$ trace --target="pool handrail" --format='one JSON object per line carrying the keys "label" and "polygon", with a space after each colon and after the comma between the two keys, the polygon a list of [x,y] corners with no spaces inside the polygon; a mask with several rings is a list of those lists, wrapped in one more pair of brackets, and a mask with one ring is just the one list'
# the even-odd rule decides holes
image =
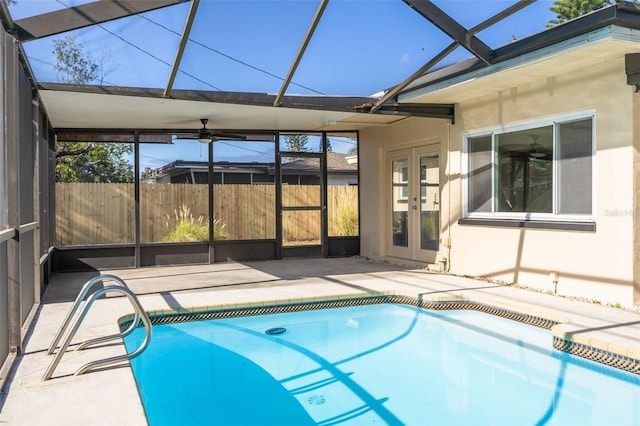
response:
{"label": "pool handrail", "polygon": [[139,348],[130,353],[90,362],[84,365],[77,370],[73,375],[80,375],[92,369],[132,359],[144,351],[148,345],[151,335],[152,323],[135,295],[129,288],[115,285],[111,285],[98,290],[90,296],[86,303],[83,307],[78,317],[73,323],[72,327],[60,346],[59,350],[45,372],[42,379],[44,381],[50,379],[74,336],[95,300],[107,292],[121,292],[128,298],[146,329],[145,337]]}
{"label": "pool handrail", "polygon": [[[87,281],[83,286],[57,332],[48,349],[47,355],[53,355],[59,342],[75,314],[91,289],[97,284],[106,281],[112,281],[123,287],[129,289],[124,280],[115,275],[109,274],[101,274]],[[75,350],[82,350],[90,346],[119,338],[124,337],[131,333],[139,324],[140,318],[138,312],[135,312],[135,317],[130,327],[124,331],[120,333],[89,340],[80,344]]]}

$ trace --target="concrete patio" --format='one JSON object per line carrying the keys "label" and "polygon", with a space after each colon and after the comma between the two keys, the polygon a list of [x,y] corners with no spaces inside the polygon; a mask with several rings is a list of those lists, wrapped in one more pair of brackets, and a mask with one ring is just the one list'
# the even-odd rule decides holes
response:
{"label": "concrete patio", "polygon": [[[125,353],[124,347],[119,341],[84,351],[68,352],[49,382],[41,379],[51,359],[45,351],[84,282],[101,272],[119,275],[138,296],[146,311],[163,311],[185,309],[258,305],[276,302],[289,303],[346,296],[385,293],[421,297],[426,300],[463,298],[562,322],[553,329],[554,335],[565,336],[574,341],[633,359],[640,359],[640,313],[483,281],[432,272],[416,267],[405,267],[371,262],[360,258],[302,259],[276,261],[135,269],[59,274],[53,278],[35,315],[32,326],[27,332],[24,354],[16,360],[14,369],[7,378],[0,400],[0,422],[15,425],[143,425],[147,423],[133,376],[128,364],[94,370],[80,376],[73,376],[73,372],[86,362]],[[100,299],[94,305],[75,338],[75,342],[118,332],[117,319],[133,311],[125,297],[114,296]]]}

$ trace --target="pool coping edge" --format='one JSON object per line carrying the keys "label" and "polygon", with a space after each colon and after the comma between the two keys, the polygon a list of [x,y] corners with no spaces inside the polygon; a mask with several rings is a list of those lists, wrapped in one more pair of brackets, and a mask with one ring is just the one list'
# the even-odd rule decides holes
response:
{"label": "pool coping edge", "polygon": [[[266,300],[262,301],[213,305],[185,308],[185,307],[147,311],[152,324],[162,324],[203,320],[229,318],[254,315],[262,315],[311,310],[388,303],[404,304],[431,310],[474,310],[551,330],[553,338],[553,347],[558,350],[629,372],[640,375],[640,352],[594,338],[587,338],[567,330],[571,326],[570,319],[551,313],[508,304],[495,300],[472,299],[461,295],[409,295],[396,292],[374,292],[365,294],[361,293],[338,294],[319,297],[307,297]],[[133,313],[120,317],[117,323],[121,330],[127,329],[133,319]]]}

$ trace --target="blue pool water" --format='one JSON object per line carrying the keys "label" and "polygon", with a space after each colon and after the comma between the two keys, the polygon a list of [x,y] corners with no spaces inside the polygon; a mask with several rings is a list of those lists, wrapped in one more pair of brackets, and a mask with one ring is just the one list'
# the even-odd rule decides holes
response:
{"label": "blue pool water", "polygon": [[[428,311],[405,305],[379,304],[352,307],[154,326],[150,346],[131,363],[148,419],[152,425],[411,425],[640,425],[640,376],[603,366],[553,349],[550,331],[474,311]],[[143,338],[143,329],[138,329],[124,340],[128,350],[135,351]],[[266,334],[272,328],[285,328],[282,334]]]}

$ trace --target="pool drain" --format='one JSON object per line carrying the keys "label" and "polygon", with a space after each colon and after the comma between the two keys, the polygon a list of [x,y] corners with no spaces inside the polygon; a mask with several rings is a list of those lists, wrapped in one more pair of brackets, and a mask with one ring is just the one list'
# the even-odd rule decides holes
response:
{"label": "pool drain", "polygon": [[287,331],[286,328],[282,327],[275,327],[273,328],[268,329],[264,332],[268,335],[279,335],[284,333]]}

